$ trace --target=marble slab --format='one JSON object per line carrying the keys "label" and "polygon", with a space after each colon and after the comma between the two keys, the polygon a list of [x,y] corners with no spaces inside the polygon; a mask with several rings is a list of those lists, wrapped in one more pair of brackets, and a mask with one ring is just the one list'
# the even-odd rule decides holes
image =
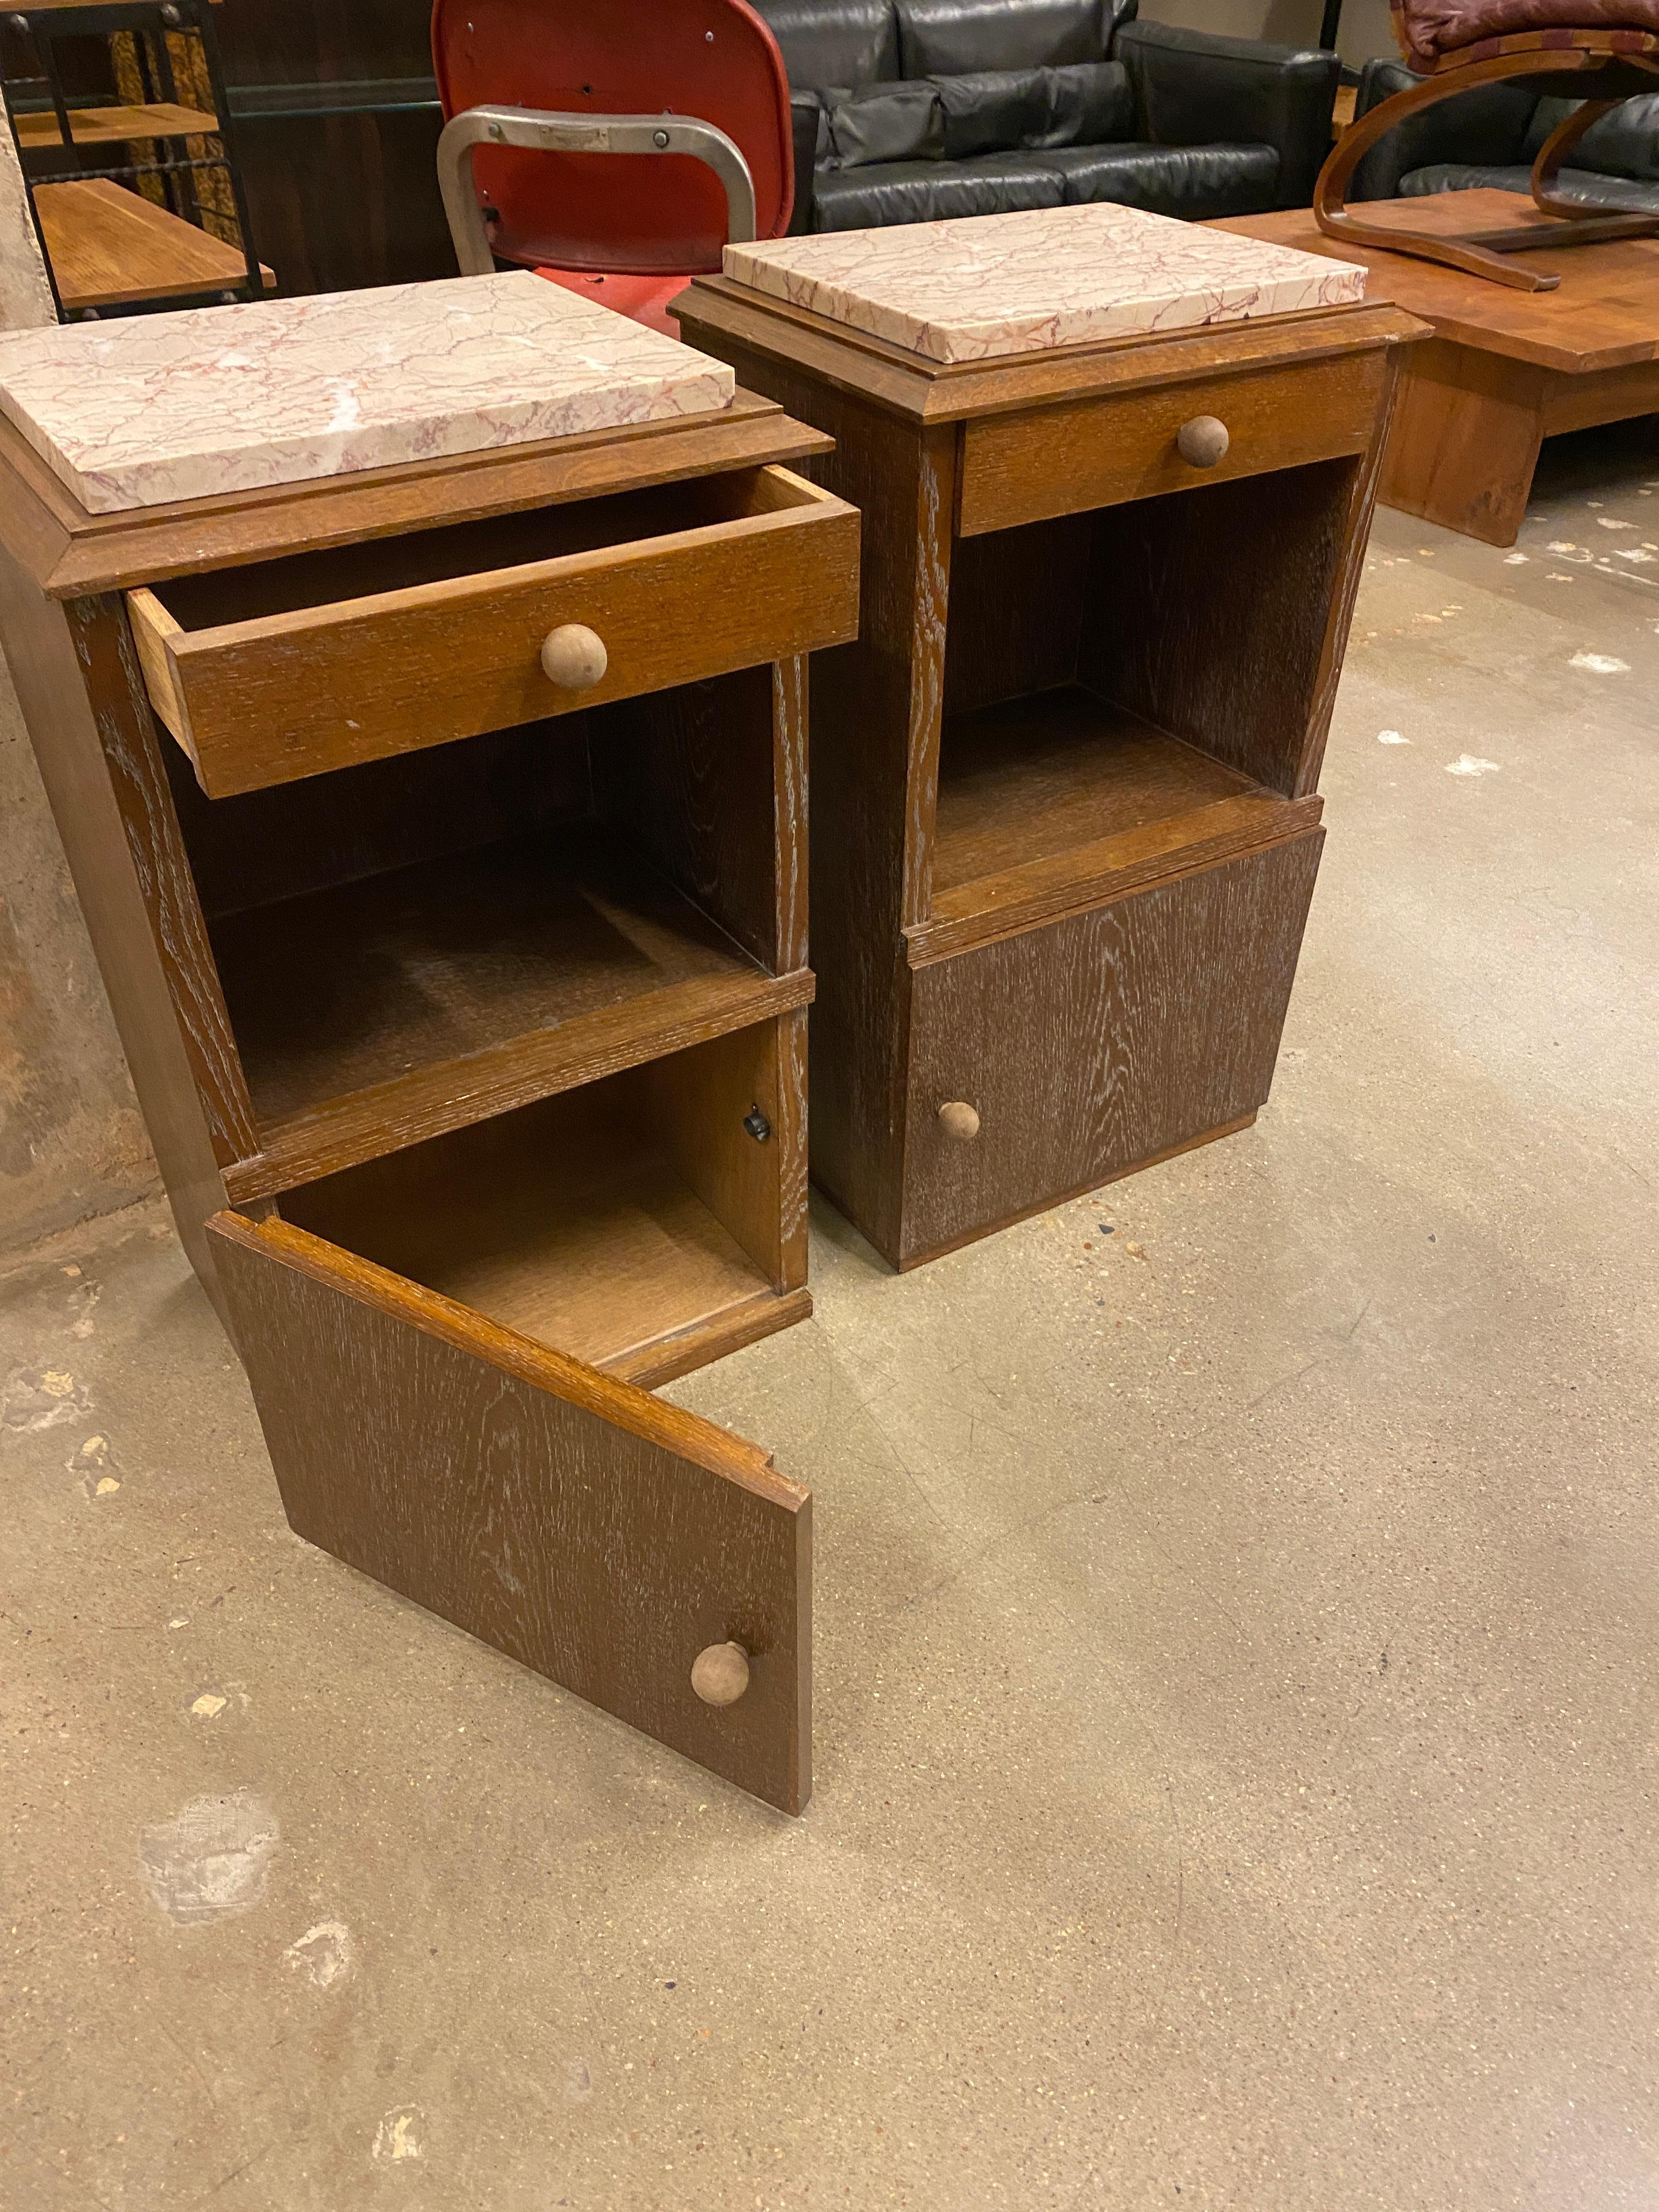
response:
{"label": "marble slab", "polygon": [[941,363],[963,362],[1356,302],[1364,296],[1364,268],[1118,205],[1097,204],[769,240],[724,249],[726,277]]}
{"label": "marble slab", "polygon": [[331,476],[718,410],[731,403],[735,382],[730,368],[526,270],[361,291],[132,317],[0,335],[0,408],[89,512],[108,512]]}

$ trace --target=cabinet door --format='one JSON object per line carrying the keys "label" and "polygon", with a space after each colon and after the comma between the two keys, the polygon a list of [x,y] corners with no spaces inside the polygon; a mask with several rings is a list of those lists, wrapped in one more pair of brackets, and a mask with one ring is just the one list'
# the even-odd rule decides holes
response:
{"label": "cabinet door", "polygon": [[[207,1226],[228,1315],[251,1383],[290,1526],[308,1540],[769,1802],[797,1814],[810,1796],[810,1497],[757,1447],[283,1222],[219,1213]],[[730,1640],[751,1656],[748,1686],[733,1704],[707,1705],[691,1687],[697,1654]]]}

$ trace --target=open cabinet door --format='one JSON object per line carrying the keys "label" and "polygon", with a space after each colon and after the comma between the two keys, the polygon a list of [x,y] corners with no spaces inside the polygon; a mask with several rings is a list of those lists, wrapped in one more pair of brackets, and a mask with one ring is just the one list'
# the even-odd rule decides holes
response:
{"label": "open cabinet door", "polygon": [[[250,1381],[290,1526],[308,1540],[765,1801],[797,1814],[810,1796],[810,1497],[750,1444],[286,1223],[219,1213],[207,1224],[228,1314]],[[733,1704],[705,1704],[691,1686],[694,1660],[730,1640],[751,1656],[748,1686]]]}

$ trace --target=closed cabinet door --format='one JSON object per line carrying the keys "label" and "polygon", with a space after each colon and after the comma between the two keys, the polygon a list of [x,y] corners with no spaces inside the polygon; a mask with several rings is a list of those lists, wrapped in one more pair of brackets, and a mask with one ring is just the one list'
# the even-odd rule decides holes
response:
{"label": "closed cabinet door", "polygon": [[777,1472],[766,1452],[718,1427],[280,1218],[257,1223],[226,1212],[208,1224],[214,1255],[291,1527],[308,1540],[768,1802],[798,1814],[810,1796],[810,1493]]}

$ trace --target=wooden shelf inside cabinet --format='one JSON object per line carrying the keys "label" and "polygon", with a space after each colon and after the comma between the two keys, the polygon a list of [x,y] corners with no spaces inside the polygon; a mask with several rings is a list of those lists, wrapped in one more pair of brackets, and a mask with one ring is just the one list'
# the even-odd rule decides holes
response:
{"label": "wooden shelf inside cabinet", "polygon": [[659,1382],[708,1358],[714,1339],[726,1351],[793,1322],[811,1310],[808,1292],[777,1292],[770,1278],[690,1187],[654,1130],[637,1118],[639,1084],[626,1077],[560,1097],[336,1175],[283,1200],[283,1218],[549,1346],[630,1382]]}
{"label": "wooden shelf inside cabinet", "polygon": [[320,1163],[368,1158],[400,1145],[805,1004],[811,979],[767,975],[710,920],[613,834],[593,822],[433,860],[215,921],[213,949],[264,1144],[260,1157],[227,1175],[234,1199],[268,1195],[316,1174]]}
{"label": "wooden shelf inside cabinet", "polygon": [[912,964],[986,943],[1132,888],[1286,836],[1318,821],[1320,800],[1291,801],[1075,684],[946,717],[942,726],[931,907],[927,919],[908,932]]}
{"label": "wooden shelf inside cabinet", "polygon": [[[55,273],[64,308],[70,313],[93,307],[130,306],[153,300],[232,289],[246,283],[247,269],[240,251],[107,179],[39,184],[33,195],[49,261]],[[276,285],[274,272],[262,265],[261,282],[268,290]]]}
{"label": "wooden shelf inside cabinet", "polygon": [[[810,1795],[811,1498],[757,1446],[650,1390],[807,1316],[806,654],[855,630],[858,516],[784,467],[828,442],[745,393],[702,414],[109,514],[94,514],[0,426],[0,630],[184,1243],[246,1367],[290,1527],[305,1540],[771,1804],[798,1813]],[[562,684],[546,648],[584,624],[608,662],[580,690]],[[736,1644],[750,1670],[740,1702],[717,1704],[699,1687],[702,1656]]]}

